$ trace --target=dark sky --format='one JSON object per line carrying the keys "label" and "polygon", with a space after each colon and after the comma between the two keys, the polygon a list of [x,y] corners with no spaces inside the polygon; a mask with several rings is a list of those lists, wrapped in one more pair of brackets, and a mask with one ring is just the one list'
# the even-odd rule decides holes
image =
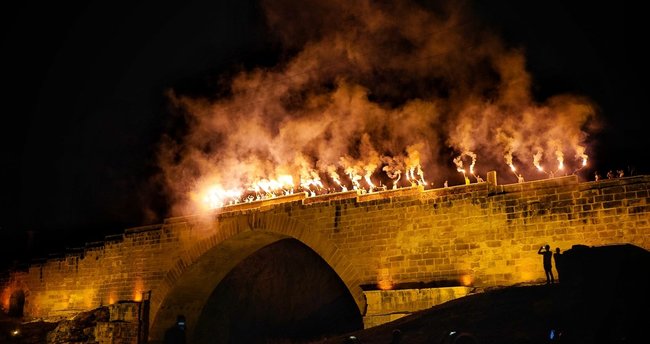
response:
{"label": "dark sky", "polygon": [[[160,222],[165,215],[165,199],[152,179],[157,172],[153,154],[162,132],[173,130],[174,120],[163,93],[170,88],[199,93],[214,87],[219,75],[238,66],[248,67],[273,60],[275,46],[267,38],[261,10],[254,0],[153,2],[142,4],[89,0],[84,8],[60,2],[38,6],[14,4],[2,10],[3,94],[2,138],[0,239],[3,261],[76,247],[130,227]],[[540,1],[475,1],[472,9],[510,44],[524,47],[536,94],[541,97],[568,92],[586,95],[595,101],[606,121],[604,131],[594,137],[592,170],[633,169],[635,174],[648,174],[646,125],[640,123],[646,116],[646,56],[641,51],[647,40],[643,35],[643,12],[635,2],[623,1],[604,3],[582,1],[567,3],[557,0]]]}

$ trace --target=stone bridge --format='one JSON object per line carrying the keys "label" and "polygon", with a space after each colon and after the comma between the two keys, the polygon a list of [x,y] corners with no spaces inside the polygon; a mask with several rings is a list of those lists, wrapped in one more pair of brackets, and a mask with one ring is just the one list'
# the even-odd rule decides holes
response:
{"label": "stone bridge", "polygon": [[2,286],[2,305],[6,312],[19,296],[26,315],[45,318],[68,315],[125,300],[141,301],[144,294],[149,306],[148,335],[151,342],[159,342],[181,313],[186,317],[188,333],[193,343],[245,335],[251,326],[266,327],[266,336],[281,336],[274,328],[299,336],[305,328],[321,326],[313,331],[334,333],[366,327],[464,294],[472,287],[498,286],[542,281],[544,273],[537,250],[545,244],[565,250],[575,244],[598,245],[628,243],[650,249],[650,176],[637,176],[581,183],[574,175],[551,179],[498,186],[495,172],[490,172],[488,182],[427,190],[417,187],[363,194],[352,191],[313,197],[299,194],[225,207],[211,213],[167,219],[163,224],[134,228],[55,258],[33,263],[24,271],[12,271]]}

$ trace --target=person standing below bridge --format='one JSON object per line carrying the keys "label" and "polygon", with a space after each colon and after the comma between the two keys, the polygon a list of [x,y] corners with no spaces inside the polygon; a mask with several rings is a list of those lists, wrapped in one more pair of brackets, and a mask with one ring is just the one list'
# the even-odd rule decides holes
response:
{"label": "person standing below bridge", "polygon": [[[547,244],[538,250],[538,254],[543,255],[543,265],[545,272],[547,281],[546,282],[547,286],[548,284],[552,284],[554,283],[554,279],[552,269],[552,260],[553,254],[551,250],[550,252],[550,245]],[[544,251],[542,250],[545,249]]]}
{"label": "person standing below bridge", "polygon": [[164,344],[186,344],[185,332],[186,328],[186,323],[185,316],[181,315],[178,315],[176,323],[165,332],[164,340]]}

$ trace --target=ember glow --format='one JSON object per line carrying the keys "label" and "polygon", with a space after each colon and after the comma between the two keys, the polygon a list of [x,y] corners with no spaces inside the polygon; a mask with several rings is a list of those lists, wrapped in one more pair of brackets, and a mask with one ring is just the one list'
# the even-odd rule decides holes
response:
{"label": "ember glow", "polygon": [[570,172],[586,165],[586,139],[595,129],[595,111],[589,100],[574,95],[559,95],[538,101],[531,94],[531,78],[525,68],[524,50],[507,47],[491,32],[473,26],[471,15],[452,4],[435,10],[407,1],[373,3],[365,1],[294,1],[264,1],[269,32],[288,49],[285,57],[272,67],[259,67],[240,72],[231,79],[225,96],[207,99],[169,91],[170,102],[186,116],[187,132],[165,137],[159,151],[159,160],[169,192],[175,203],[171,213],[181,214],[301,192],[310,196],[350,190],[366,193],[412,186],[440,186],[457,170],[468,184],[470,176],[483,181],[475,171],[477,160],[481,171],[496,170],[513,182],[538,177],[544,166],[557,166]]}

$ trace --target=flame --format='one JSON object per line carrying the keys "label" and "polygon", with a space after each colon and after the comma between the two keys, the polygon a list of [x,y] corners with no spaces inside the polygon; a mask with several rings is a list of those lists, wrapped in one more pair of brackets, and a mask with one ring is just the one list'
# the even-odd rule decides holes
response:
{"label": "flame", "polygon": [[564,155],[562,151],[558,149],[558,150],[555,151],[555,153],[558,163],[558,170],[563,170],[564,168]]}
{"label": "flame", "polygon": [[401,171],[398,171],[396,180],[394,180],[393,185],[393,189],[397,189],[398,187],[398,183],[401,178]]}
{"label": "flame", "polygon": [[379,269],[377,279],[377,287],[381,290],[391,290],[394,286],[394,282],[391,276],[390,272],[388,268],[382,268],[384,269]]}
{"label": "flame", "polygon": [[427,183],[426,182],[424,178],[424,174],[423,170],[422,170],[420,165],[417,165],[416,170],[417,170],[417,174],[419,178],[418,181],[420,184],[421,185],[426,186]]}
{"label": "flame", "polygon": [[327,167],[327,171],[331,179],[337,184],[339,188],[347,190],[347,188],[343,185],[342,185],[339,174],[336,171],[336,167],[331,165]]}
{"label": "flame", "polygon": [[541,160],[543,156],[543,151],[540,149],[539,148],[533,157],[533,163],[537,170],[541,172],[544,172],[544,170],[540,163]]}
{"label": "flame", "polygon": [[11,293],[12,294],[14,292],[14,288],[10,287],[6,287],[2,292],[2,300],[1,298],[2,303],[1,305],[3,310],[7,311],[9,310]]}
{"label": "flame", "polygon": [[203,201],[206,206],[210,209],[220,208],[229,203],[236,203],[242,195],[243,190],[239,189],[225,189],[219,185],[214,185],[208,187],[204,194]]}
{"label": "flame", "polygon": [[463,175],[465,174],[465,170],[463,166],[462,155],[462,154],[457,157],[453,159],[453,161],[457,168],[457,171],[463,174]]}
{"label": "flame", "polygon": [[481,179],[474,173],[474,168],[477,159],[477,155],[471,151],[467,150],[462,152],[459,156],[453,159],[453,161],[457,168],[457,171],[463,174],[466,186],[470,184],[470,180],[466,175],[466,171],[463,166],[463,159],[462,161],[463,156],[467,156],[471,157],[471,163],[469,167],[469,171],[471,175],[475,176],[477,181]]}
{"label": "flame", "polygon": [[353,186],[353,190],[357,190],[361,189],[361,186],[359,182],[362,178],[359,174],[358,175],[354,169],[354,168],[351,167],[346,169],[346,173],[349,177],[351,181]]}
{"label": "flame", "polygon": [[465,274],[460,277],[460,281],[461,285],[466,286],[471,286],[473,282],[473,276],[469,274]]}
{"label": "flame", "polygon": [[137,302],[142,301],[142,294],[144,290],[144,284],[142,278],[137,278],[134,284],[133,293],[133,300]]}
{"label": "flame", "polygon": [[109,293],[108,301],[109,305],[111,305],[115,304],[117,300],[117,296],[114,290]]}
{"label": "flame", "polygon": [[576,157],[582,159],[582,167],[586,166],[587,164],[588,157],[585,153],[585,147],[578,145],[576,148]]}

